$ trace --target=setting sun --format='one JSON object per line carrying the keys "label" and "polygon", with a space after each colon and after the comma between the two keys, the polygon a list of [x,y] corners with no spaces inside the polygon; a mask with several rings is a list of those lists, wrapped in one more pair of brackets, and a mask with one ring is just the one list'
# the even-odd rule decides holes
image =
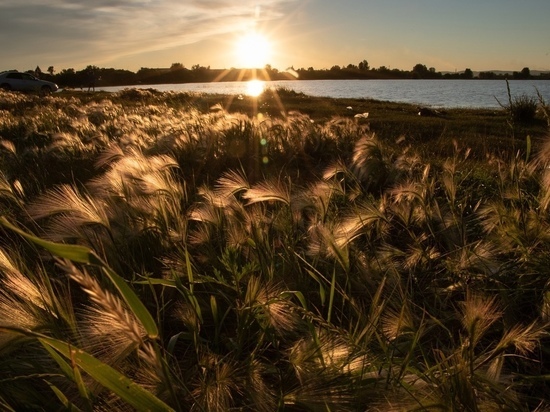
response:
{"label": "setting sun", "polygon": [[235,52],[238,65],[241,68],[262,68],[267,64],[268,64],[271,57],[271,45],[268,39],[263,35],[256,32],[249,32],[238,38],[236,43]]}

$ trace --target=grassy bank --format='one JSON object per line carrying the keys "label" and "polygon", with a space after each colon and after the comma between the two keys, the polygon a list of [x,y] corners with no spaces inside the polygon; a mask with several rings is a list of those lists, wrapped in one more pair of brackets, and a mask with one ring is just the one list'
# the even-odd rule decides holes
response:
{"label": "grassy bank", "polygon": [[[268,90],[258,97],[242,96],[229,96],[210,94],[163,94],[150,90],[151,95],[132,98],[132,91],[127,91],[120,102],[125,105],[155,102],[159,99],[168,105],[176,108],[190,106],[206,114],[216,107],[222,108],[229,113],[245,114],[252,118],[259,115],[265,118],[280,118],[297,112],[306,115],[313,120],[322,123],[338,118],[353,119],[362,124],[368,124],[371,131],[388,144],[406,138],[419,151],[433,157],[447,157],[454,149],[453,139],[465,146],[474,148],[476,157],[483,159],[488,155],[500,155],[512,149],[512,137],[515,137],[519,149],[523,148],[522,143],[528,135],[532,138],[533,144],[537,144],[546,137],[548,128],[547,120],[542,112],[526,123],[517,122],[512,125],[510,121],[510,115],[505,108],[495,109],[470,109],[460,108],[439,110],[435,116],[419,116],[419,106],[412,104],[389,102],[366,99],[339,99],[309,96],[286,89]],[[65,92],[83,101],[99,101],[106,97],[110,97],[108,93],[89,94],[76,92]],[[367,119],[354,117],[365,113],[369,114]],[[500,102],[506,106],[510,102]]]}
{"label": "grassy bank", "polygon": [[425,118],[414,106],[376,101],[314,98],[284,90],[266,93],[258,98],[179,94],[131,90],[114,94],[65,92],[44,98],[0,92],[0,405],[7,410],[66,410],[248,410],[252,411],[389,410],[542,410],[548,406],[550,284],[549,153],[547,119],[540,113],[529,122],[516,122],[506,110],[452,110]]}

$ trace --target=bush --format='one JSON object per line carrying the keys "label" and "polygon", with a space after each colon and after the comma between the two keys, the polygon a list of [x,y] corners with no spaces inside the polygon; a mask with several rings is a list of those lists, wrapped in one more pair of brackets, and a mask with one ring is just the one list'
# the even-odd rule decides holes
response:
{"label": "bush", "polygon": [[512,99],[508,108],[510,110],[510,114],[514,122],[523,123],[528,123],[532,122],[535,118],[537,110],[538,104],[537,100],[533,97],[525,95],[521,95]]}

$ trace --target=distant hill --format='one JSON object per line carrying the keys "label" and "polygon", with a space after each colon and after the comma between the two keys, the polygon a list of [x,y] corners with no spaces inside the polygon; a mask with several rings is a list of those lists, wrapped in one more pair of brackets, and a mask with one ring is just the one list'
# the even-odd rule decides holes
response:
{"label": "distant hill", "polygon": [[[492,72],[499,75],[513,74],[515,72],[511,70],[489,70],[485,72]],[[545,74],[550,73],[550,70],[530,70],[530,74],[533,76],[537,76],[541,74]],[[476,73],[480,73],[478,72],[473,72]]]}
{"label": "distant hill", "polygon": [[[478,76],[480,72],[493,73],[498,76],[502,76],[511,75],[515,72],[519,72],[518,71],[510,70],[483,70],[481,71],[473,71],[474,77]],[[530,75],[533,76],[538,76],[542,74],[548,74],[550,73],[550,69],[548,70],[530,70]],[[447,74],[457,74],[465,72],[463,71],[444,71],[440,72],[444,75]]]}

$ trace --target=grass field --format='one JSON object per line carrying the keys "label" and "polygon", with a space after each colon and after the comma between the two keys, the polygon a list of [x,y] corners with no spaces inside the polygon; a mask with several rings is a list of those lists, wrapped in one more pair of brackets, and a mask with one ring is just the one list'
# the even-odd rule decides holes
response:
{"label": "grass field", "polygon": [[550,408],[549,322],[550,318],[550,152],[548,108],[542,101],[532,119],[515,118],[512,110],[451,110],[432,116],[419,116],[415,106],[377,101],[313,98],[287,90],[268,91],[257,98],[126,90],[115,94],[64,92],[45,97],[0,92],[0,406],[1,410],[354,411],[542,411]]}

